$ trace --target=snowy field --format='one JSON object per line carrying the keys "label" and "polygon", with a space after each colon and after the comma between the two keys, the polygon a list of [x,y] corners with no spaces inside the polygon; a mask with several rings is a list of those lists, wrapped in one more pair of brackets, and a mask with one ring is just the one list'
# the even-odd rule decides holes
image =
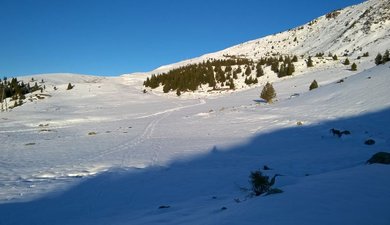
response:
{"label": "snowy field", "polygon": [[[18,78],[27,83],[32,77],[46,87],[45,91],[34,98],[27,95],[26,103],[9,111],[0,112],[0,225],[24,224],[51,225],[143,224],[147,225],[168,224],[214,224],[314,225],[390,225],[390,165],[365,163],[376,152],[390,152],[390,63],[376,67],[374,61],[376,53],[383,52],[390,47],[390,7],[387,0],[369,0],[361,4],[327,14],[297,28],[240,44],[224,50],[158,68],[154,71],[111,78],[72,74],[44,74]],[[175,91],[164,95],[161,88],[144,90],[143,83],[147,76],[168,71],[173,68],[214,59],[226,59],[230,57],[244,57],[256,61],[263,57],[294,55],[299,57],[294,75],[280,79],[267,67],[258,84],[250,87],[244,85],[244,75],[235,80],[236,91],[209,92],[205,89],[176,96]],[[274,186],[284,192],[278,194],[253,197],[248,175],[259,169],[268,176],[278,175]],[[266,81],[272,82],[278,96],[273,104],[266,104],[259,96]],[[342,64],[347,58],[357,65],[357,71],[351,71],[351,66]],[[350,135],[334,136],[331,130],[349,131]],[[313,55],[314,67],[308,69],[305,60]],[[312,80],[318,81],[319,88],[309,91]],[[374,140],[374,145],[364,144],[368,140]],[[67,90],[68,83],[74,85],[73,89]],[[339,56],[337,60],[332,59],[333,54]],[[318,52],[325,55],[314,57]]]}
{"label": "snowy field", "polygon": [[[323,224],[390,225],[389,209],[390,193],[389,166],[364,164],[375,152],[390,151],[390,64],[364,69],[374,65],[368,63],[355,72],[340,68],[304,73],[273,83],[277,93],[277,101],[269,106],[258,98],[262,87],[207,96],[201,94],[178,97],[142,92],[143,75],[135,75],[110,78],[65,74],[33,76],[39,80],[44,79],[51,97],[32,102],[0,114],[0,224],[236,224]],[[264,172],[269,175],[280,174],[275,186],[283,190],[281,194],[250,198],[249,173],[262,168],[265,164],[272,169]],[[350,131],[351,135],[339,137],[330,134],[330,128]],[[321,87],[312,91],[307,88],[315,78]],[[370,146],[363,143],[368,139],[375,139],[375,144]],[[65,90],[69,81],[76,86],[71,90]]]}

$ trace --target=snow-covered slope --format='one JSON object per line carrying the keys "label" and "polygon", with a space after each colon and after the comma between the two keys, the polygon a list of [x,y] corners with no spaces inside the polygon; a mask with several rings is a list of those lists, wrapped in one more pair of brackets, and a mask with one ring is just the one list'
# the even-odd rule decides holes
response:
{"label": "snow-covered slope", "polygon": [[[259,224],[328,224],[388,224],[389,194],[390,183],[388,177],[390,167],[383,165],[366,165],[365,161],[375,152],[390,150],[389,110],[390,106],[388,87],[390,83],[390,69],[387,63],[351,76],[349,71],[337,69],[310,73],[274,83],[279,100],[271,106],[257,101],[260,89],[252,89],[215,98],[191,99],[168,98],[140,92],[132,82],[139,82],[126,77],[75,82],[74,89],[66,91],[65,86],[56,90],[57,96],[23,106],[1,114],[0,137],[5,148],[1,148],[1,185],[0,224]],[[250,198],[249,172],[260,169],[265,165],[271,168],[266,175],[281,174],[275,185],[285,192],[277,195]],[[337,137],[328,132],[332,128],[351,131],[351,135]],[[317,79],[320,85],[318,89],[308,92],[308,86],[313,79]],[[363,144],[368,139],[374,139],[377,144],[370,146]],[[69,77],[56,75],[57,81]],[[345,82],[336,82],[343,77]]]}
{"label": "snow-covered slope", "polygon": [[[19,78],[25,81],[44,81],[43,98],[25,102],[22,106],[0,113],[0,224],[171,224],[269,224],[282,225],[295,224],[386,225],[390,223],[389,210],[390,194],[389,165],[367,165],[366,161],[375,153],[381,151],[390,152],[390,63],[374,67],[373,56],[389,47],[389,3],[383,0],[372,0],[320,18],[305,26],[233,47],[226,50],[165,67],[153,73],[188,63],[198,62],[210,57],[219,58],[229,55],[244,55],[250,58],[260,57],[274,51],[283,54],[313,54],[319,52],[342,54],[348,49],[348,57],[360,56],[362,52],[370,51],[370,57],[357,60],[358,71],[351,71],[338,61],[325,63],[326,58],[317,59],[315,68],[306,68],[302,59],[296,66],[297,73],[288,79],[269,76],[259,86],[219,95],[204,93],[190,93],[185,96],[160,95],[156,92],[142,93],[145,74],[139,74],[110,78],[71,74],[37,75]],[[264,169],[265,164],[272,169],[262,171],[269,176],[278,175],[275,186],[284,192],[276,195],[252,197],[248,180],[251,171]],[[266,80],[272,81],[278,96],[274,104],[266,104],[258,98],[262,87]],[[336,136],[329,132],[331,128],[350,131],[350,135]],[[315,79],[320,87],[309,92],[309,85]],[[286,37],[293,42],[297,36],[297,43],[284,46]],[[376,144],[366,145],[365,140],[373,139]],[[371,22],[371,29],[366,29],[367,21]],[[73,89],[67,90],[68,83],[74,85]],[[340,22],[348,20],[350,27]]]}
{"label": "snow-covered slope", "polygon": [[151,73],[161,73],[180,66],[197,63],[210,59],[219,59],[228,58],[232,56],[237,56],[249,58],[256,60],[262,57],[276,55],[299,55],[312,56],[318,53],[330,53],[342,56],[357,57],[368,51],[372,56],[390,47],[390,5],[388,0],[369,0],[360,4],[348,7],[344,9],[335,11],[315,19],[306,24],[290,30],[243,43],[217,52],[204,55],[200,57],[160,67]]}

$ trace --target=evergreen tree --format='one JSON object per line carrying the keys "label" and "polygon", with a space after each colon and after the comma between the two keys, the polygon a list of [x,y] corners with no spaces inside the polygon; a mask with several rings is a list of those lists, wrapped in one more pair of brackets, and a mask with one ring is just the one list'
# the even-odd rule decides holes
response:
{"label": "evergreen tree", "polygon": [[292,62],[298,62],[298,58],[295,54],[292,59]]}
{"label": "evergreen tree", "polygon": [[313,67],[314,66],[313,63],[311,56],[309,56],[307,63],[307,67]]}
{"label": "evergreen tree", "polygon": [[264,71],[262,67],[260,65],[258,68],[257,66],[256,73],[256,77],[259,77],[264,76]]}
{"label": "evergreen tree", "polygon": [[295,67],[293,63],[288,63],[286,70],[286,75],[290,76],[291,75],[295,72]]}
{"label": "evergreen tree", "polygon": [[318,84],[316,80],[313,80],[313,81],[310,86],[309,89],[310,91],[314,89],[318,88]]}
{"label": "evergreen tree", "polygon": [[278,74],[279,79],[280,78],[286,76],[287,74],[286,68],[284,63],[283,62],[280,66]]}
{"label": "evergreen tree", "polygon": [[237,72],[238,71],[233,71],[233,79],[238,79]]}
{"label": "evergreen tree", "polygon": [[169,84],[165,84],[163,87],[163,91],[164,93],[168,93],[171,89],[171,88]]}
{"label": "evergreen tree", "polygon": [[250,75],[252,71],[251,70],[249,66],[248,65],[245,71],[245,75],[248,76]]}
{"label": "evergreen tree", "polygon": [[333,60],[336,60],[334,61],[338,60],[338,58],[336,54],[334,56],[333,54],[333,58],[332,56]]}
{"label": "evergreen tree", "polygon": [[343,64],[346,65],[350,65],[350,62],[348,58],[346,58]]}
{"label": "evergreen tree", "polygon": [[236,69],[237,74],[240,74],[242,71],[241,66],[238,66],[237,71]]}
{"label": "evergreen tree", "polygon": [[351,66],[351,71],[356,71],[357,70],[357,66],[354,62]]}
{"label": "evergreen tree", "polygon": [[231,72],[232,71],[232,67],[229,65],[225,67],[225,72],[228,73],[226,72]]}
{"label": "evergreen tree", "polygon": [[[69,83],[67,87],[67,90],[71,90],[74,86],[70,83]],[[37,86],[37,83],[35,83],[35,86]]]}
{"label": "evergreen tree", "polygon": [[271,70],[275,72],[275,73],[279,73],[279,61],[278,60],[274,60],[271,65]]}
{"label": "evergreen tree", "polygon": [[267,103],[272,103],[272,99],[276,97],[276,93],[274,88],[273,88],[272,84],[271,84],[267,82],[267,83],[262,90],[261,95],[260,93],[260,98],[264,99]]}
{"label": "evergreen tree", "polygon": [[383,57],[382,56],[379,52],[375,59],[375,64],[377,65],[382,64]]}
{"label": "evergreen tree", "polygon": [[179,90],[178,88],[176,92],[177,96],[180,96],[181,94],[180,88]]}
{"label": "evergreen tree", "polygon": [[384,64],[389,61],[390,61],[390,55],[389,50],[386,50],[383,56],[382,63],[383,61],[383,65]]}
{"label": "evergreen tree", "polygon": [[235,87],[233,79],[230,79],[229,82],[229,88],[233,90],[235,89]]}

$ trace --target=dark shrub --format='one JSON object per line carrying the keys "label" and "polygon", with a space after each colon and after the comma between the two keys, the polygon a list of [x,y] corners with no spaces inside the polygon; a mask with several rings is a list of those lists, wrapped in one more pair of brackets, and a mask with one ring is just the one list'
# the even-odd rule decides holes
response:
{"label": "dark shrub", "polygon": [[271,189],[272,191],[271,187],[274,185],[276,176],[281,176],[278,174],[274,175],[272,179],[270,181],[268,176],[262,175],[261,171],[255,171],[250,173],[250,182],[252,186],[253,193],[257,196],[264,194],[262,193],[268,193]]}
{"label": "dark shrub", "polygon": [[366,162],[369,164],[379,163],[380,164],[390,164],[390,153],[384,152],[379,152],[375,154]]}
{"label": "dark shrub", "polygon": [[314,81],[310,84],[309,89],[310,91],[314,89],[318,88],[318,84],[316,80],[312,80]]}

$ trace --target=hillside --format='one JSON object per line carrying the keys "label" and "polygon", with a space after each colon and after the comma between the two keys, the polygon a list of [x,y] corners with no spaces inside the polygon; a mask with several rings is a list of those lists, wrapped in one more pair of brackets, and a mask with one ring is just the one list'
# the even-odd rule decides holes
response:
{"label": "hillside", "polygon": [[169,65],[164,65],[151,73],[160,73],[184,65],[198,63],[210,59],[222,59],[231,56],[244,57],[256,60],[266,56],[279,55],[298,55],[313,56],[319,53],[330,53],[342,56],[356,57],[361,55],[366,52],[370,52],[374,55],[390,47],[390,6],[387,0],[369,0],[362,3],[332,12],[317,18],[301,26],[276,34],[271,35],[237,45],[217,52],[204,55],[200,57]]}
{"label": "hillside", "polygon": [[[1,115],[0,137],[5,148],[1,149],[1,185],[0,224],[200,224],[256,224],[260,221],[269,224],[313,224],[382,224],[387,224],[390,219],[387,215],[390,184],[388,178],[389,168],[385,165],[365,165],[366,161],[377,151],[388,151],[390,131],[384,124],[389,124],[389,96],[390,72],[389,63],[346,77],[350,71],[335,69],[331,71],[315,72],[274,83],[279,102],[271,105],[257,102],[259,92],[257,88],[218,97],[190,100],[163,97],[141,93],[132,82],[138,82],[126,77],[94,80],[83,78],[76,82],[78,76],[73,77],[75,88],[67,92],[65,85],[57,90],[57,96],[20,107]],[[276,186],[284,192],[273,196],[250,197],[249,173],[262,168],[265,164],[273,170],[264,171],[267,175],[282,174],[276,181]],[[329,133],[332,128],[350,131],[350,135],[338,137]],[[312,79],[318,79],[320,87],[309,92],[308,87]],[[70,76],[57,75],[55,79],[66,81]],[[376,143],[370,146],[363,143],[372,138]]]}
{"label": "hillside", "polygon": [[[337,67],[342,67],[342,63],[347,59],[356,64],[360,70],[372,67],[375,56],[390,47],[390,7],[388,1],[382,0],[371,0],[361,4],[334,11],[311,21],[306,24],[290,30],[234,46],[224,50],[174,64],[163,66],[146,74],[152,79],[157,75],[156,85],[148,85],[147,79],[145,85],[147,91],[153,91],[158,94],[162,93],[181,94],[185,92],[210,92],[217,93],[228,90],[240,90],[263,85],[267,82],[273,82],[279,78],[287,76],[279,73],[291,64],[295,67],[288,76],[300,75],[313,70],[322,70]],[[314,68],[308,69],[306,65],[309,57],[312,57]],[[268,61],[280,61],[276,66]],[[295,61],[291,62],[292,57],[297,57]],[[189,86],[181,84],[194,83]],[[243,64],[242,60],[250,60]],[[228,64],[230,70],[225,70]],[[252,70],[246,73],[248,67]],[[261,67],[261,74],[257,71]]]}

